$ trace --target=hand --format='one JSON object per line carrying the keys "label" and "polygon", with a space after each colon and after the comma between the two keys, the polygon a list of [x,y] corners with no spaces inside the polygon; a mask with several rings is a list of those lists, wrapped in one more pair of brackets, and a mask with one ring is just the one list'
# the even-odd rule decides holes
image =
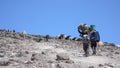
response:
{"label": "hand", "polygon": [[99,44],[99,42],[95,42],[97,43],[98,46]]}

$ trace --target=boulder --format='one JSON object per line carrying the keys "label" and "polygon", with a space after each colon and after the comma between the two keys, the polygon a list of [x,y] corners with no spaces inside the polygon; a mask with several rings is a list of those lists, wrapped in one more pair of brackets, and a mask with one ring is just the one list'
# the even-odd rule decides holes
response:
{"label": "boulder", "polygon": [[4,53],[0,53],[0,57],[4,57],[6,55]]}
{"label": "boulder", "polygon": [[60,53],[56,55],[57,59],[55,60],[69,60],[70,59],[69,56],[64,53]]}
{"label": "boulder", "polygon": [[10,62],[8,58],[1,58],[0,61],[0,66],[8,66]]}
{"label": "boulder", "polygon": [[104,65],[103,64],[99,64],[99,67],[103,67]]}
{"label": "boulder", "polygon": [[115,54],[120,54],[119,52],[115,52]]}
{"label": "boulder", "polygon": [[104,65],[108,67],[112,67],[112,68],[116,65],[109,63],[105,63]]}

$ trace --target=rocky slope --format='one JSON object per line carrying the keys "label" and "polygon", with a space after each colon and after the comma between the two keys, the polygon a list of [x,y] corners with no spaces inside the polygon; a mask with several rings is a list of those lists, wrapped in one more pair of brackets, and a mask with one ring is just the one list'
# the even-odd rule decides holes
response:
{"label": "rocky slope", "polygon": [[[82,41],[78,40],[67,39],[67,40],[63,38],[54,37],[50,37],[47,35],[48,36],[32,35],[28,34],[20,33],[14,31],[14,32],[3,30],[1,30],[0,33],[0,68],[120,68],[120,47],[118,47],[114,45],[109,43],[105,43],[102,45],[98,47],[97,51],[97,55],[95,56],[91,55],[88,57],[84,57],[83,55],[84,53],[82,47]],[[90,50],[90,55],[92,52],[90,48]]]}

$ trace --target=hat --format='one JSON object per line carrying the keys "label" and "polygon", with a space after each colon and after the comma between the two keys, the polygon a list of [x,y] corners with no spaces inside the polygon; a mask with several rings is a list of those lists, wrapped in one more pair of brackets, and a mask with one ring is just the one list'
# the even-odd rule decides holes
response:
{"label": "hat", "polygon": [[93,30],[95,30],[95,25],[90,25],[90,29]]}

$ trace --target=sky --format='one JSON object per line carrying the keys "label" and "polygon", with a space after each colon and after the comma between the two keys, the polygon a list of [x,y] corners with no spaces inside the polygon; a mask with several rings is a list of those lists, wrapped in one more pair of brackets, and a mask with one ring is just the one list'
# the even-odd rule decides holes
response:
{"label": "sky", "polygon": [[51,36],[55,36],[59,34],[71,35],[73,37],[79,37],[79,32],[78,34],[77,28],[79,24],[85,23],[89,25],[96,25],[96,30],[99,31],[101,39],[101,41],[106,42],[114,43],[116,44],[120,44],[120,36],[119,38],[120,32],[120,0],[0,0],[0,29],[8,29],[13,30],[14,28],[17,32],[21,32],[25,30],[26,32],[30,34],[45,35],[49,34]]}

